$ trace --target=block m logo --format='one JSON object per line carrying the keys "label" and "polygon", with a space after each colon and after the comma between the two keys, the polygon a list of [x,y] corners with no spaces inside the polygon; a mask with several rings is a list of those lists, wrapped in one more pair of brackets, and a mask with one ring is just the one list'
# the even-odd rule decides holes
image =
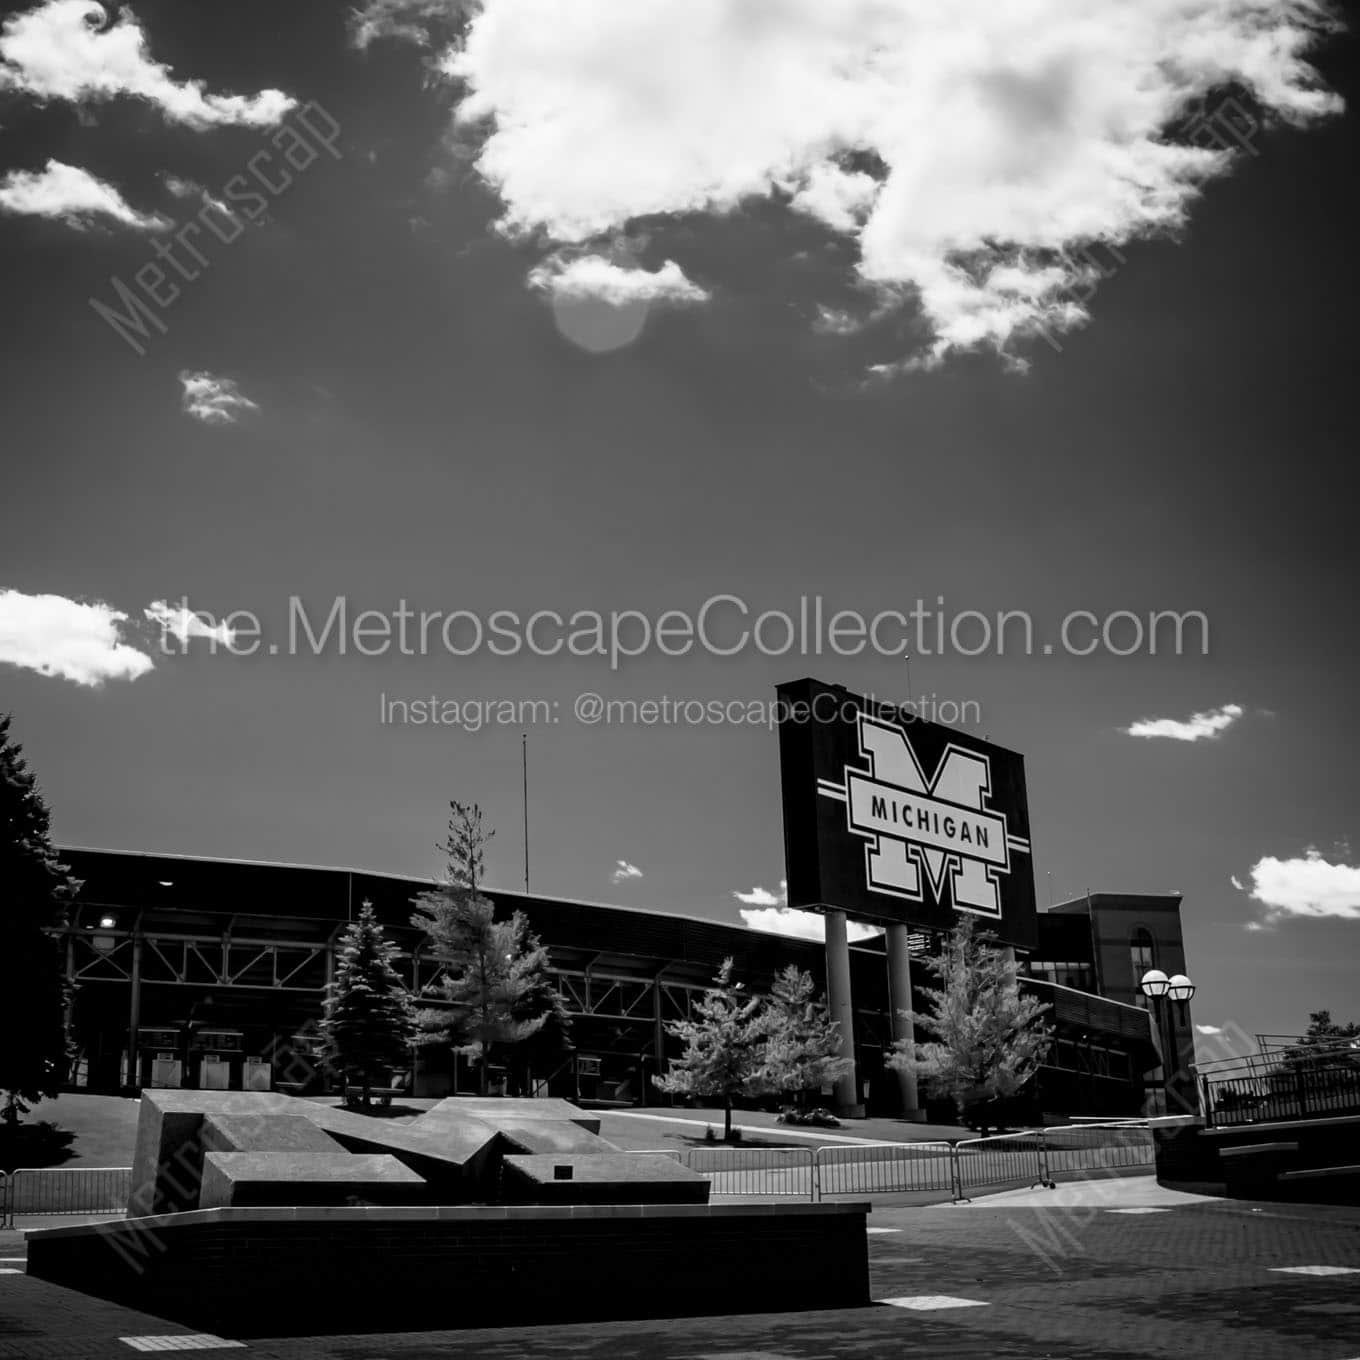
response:
{"label": "block m logo", "polygon": [[861,712],[858,716],[860,755],[868,761],[868,771],[846,767],[843,785],[819,780],[819,793],[846,803],[848,831],[865,840],[866,880],[871,890],[923,903],[927,882],[935,902],[945,903],[944,884],[948,878],[953,907],[995,917],[1000,916],[999,877],[1010,872],[1010,851],[1028,852],[1028,841],[1008,833],[1005,817],[987,808],[992,790],[990,763],[986,757],[950,742],[928,779],[902,727]]}

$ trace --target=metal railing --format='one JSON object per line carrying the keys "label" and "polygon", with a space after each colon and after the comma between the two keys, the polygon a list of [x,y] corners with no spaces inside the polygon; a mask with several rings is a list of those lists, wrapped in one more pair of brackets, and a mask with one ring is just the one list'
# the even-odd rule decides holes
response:
{"label": "metal railing", "polygon": [[131,1192],[132,1169],[128,1167],[107,1168],[57,1167],[53,1168],[21,1168],[2,1178],[0,1223],[12,1226],[17,1217],[69,1215],[119,1215],[125,1212]]}
{"label": "metal railing", "polygon": [[1360,1066],[1351,1061],[1333,1059],[1335,1066],[1325,1065],[1323,1059],[1307,1065],[1302,1062],[1267,1073],[1205,1082],[1205,1109],[1208,1122],[1215,1126],[1233,1126],[1264,1122],[1317,1118],[1360,1112]]}
{"label": "metal railing", "polygon": [[696,1148],[686,1154],[685,1163],[691,1170],[708,1177],[713,1195],[753,1197],[794,1197],[815,1201],[818,1197],[816,1152],[813,1148],[752,1147]]}
{"label": "metal railing", "polygon": [[1028,1131],[963,1140],[954,1145],[957,1199],[968,1198],[971,1190],[987,1189],[993,1191],[1049,1184],[1050,1179],[1047,1171],[1043,1130]]}
{"label": "metal railing", "polygon": [[[891,1143],[788,1148],[764,1146],[696,1148],[683,1151],[661,1150],[630,1155],[667,1157],[708,1178],[713,1197],[790,1198],[816,1202],[834,1196],[903,1193],[933,1194],[962,1201],[976,1194],[1043,1185],[1052,1189],[1058,1179],[1111,1174],[1155,1165],[1153,1135],[1146,1122],[1124,1121],[1035,1129],[956,1142]],[[0,1227],[13,1225],[17,1217],[63,1215],[114,1215],[124,1213],[131,1191],[132,1168],[61,1167],[18,1170],[0,1178]]]}
{"label": "metal railing", "polygon": [[873,1193],[951,1192],[956,1188],[954,1148],[947,1142],[922,1143],[823,1147],[816,1149],[815,1160],[820,1196]]}
{"label": "metal railing", "polygon": [[1060,1174],[1129,1169],[1154,1164],[1155,1148],[1151,1131],[1146,1125],[1122,1122],[1087,1124],[1043,1130],[1046,1181],[1051,1182]]}

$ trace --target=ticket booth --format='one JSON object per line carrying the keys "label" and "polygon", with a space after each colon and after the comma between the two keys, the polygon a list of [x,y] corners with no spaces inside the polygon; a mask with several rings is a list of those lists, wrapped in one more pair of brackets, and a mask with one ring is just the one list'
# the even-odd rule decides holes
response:
{"label": "ticket booth", "polygon": [[137,1084],[141,1086],[176,1089],[184,1086],[184,1070],[182,1033],[178,1028],[164,1027],[143,1027],[138,1032]]}
{"label": "ticket booth", "polygon": [[243,1054],[244,1035],[240,1030],[199,1029],[194,1038],[194,1056],[197,1060],[198,1088],[206,1090],[242,1090]]}

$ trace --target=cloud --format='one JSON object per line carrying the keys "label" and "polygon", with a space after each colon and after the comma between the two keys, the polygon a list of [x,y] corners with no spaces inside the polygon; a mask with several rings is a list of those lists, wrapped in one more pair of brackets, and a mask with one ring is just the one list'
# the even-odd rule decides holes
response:
{"label": "cloud", "polygon": [[[865,287],[869,306],[916,307],[927,325],[925,340],[893,367],[928,366],[959,350],[1010,350],[1022,340],[1083,325],[1099,270],[1089,252],[1179,230],[1203,185],[1234,166],[1235,110],[1224,126],[1221,98],[1232,87],[1242,117],[1307,125],[1342,108],[1304,58],[1336,25],[1324,0],[1007,0],[837,0],[659,0],[623,5],[614,0],[485,0],[440,60],[440,70],[461,84],[456,120],[463,133],[480,133],[474,165],[503,203],[499,226],[509,233],[586,250],[645,224],[649,232],[679,221],[692,234],[700,216],[721,217],[770,200],[850,246],[845,285]],[[369,6],[378,28],[425,6]]]}
{"label": "cloud", "polygon": [[593,298],[618,306],[640,303],[664,302],[675,305],[694,304],[708,300],[709,293],[691,281],[674,261],[666,260],[658,270],[651,271],[635,266],[620,265],[598,254],[571,257],[553,256],[530,271],[528,278],[530,287],[559,299]]}
{"label": "cloud", "polygon": [[1265,923],[1249,922],[1247,928],[1265,928],[1277,921],[1291,917],[1360,919],[1360,867],[1328,862],[1316,848],[1308,847],[1302,856],[1288,859],[1263,857],[1251,869],[1251,897],[1265,908]]}
{"label": "cloud", "polygon": [[1144,738],[1164,738],[1189,742],[1215,738],[1243,716],[1244,710],[1240,705],[1231,703],[1209,711],[1195,713],[1186,721],[1164,718],[1139,720],[1123,730],[1127,735]]}
{"label": "cloud", "polygon": [[1233,888],[1239,891],[1245,891],[1245,886],[1241,880],[1235,875],[1230,875],[1230,881]]}
{"label": "cloud", "polygon": [[[739,914],[749,928],[791,937],[822,942],[825,938],[825,918],[818,913],[807,912],[785,906],[740,908]],[[848,939],[853,942],[875,937],[882,932],[877,929],[849,921],[847,928]]]}
{"label": "cloud", "polygon": [[214,375],[206,371],[183,370],[177,376],[183,387],[182,408],[187,414],[205,423],[212,424],[236,423],[241,412],[259,410],[258,405],[240,392],[234,380]]}
{"label": "cloud", "polygon": [[182,644],[193,638],[211,639],[228,646],[234,641],[235,633],[226,623],[213,625],[202,616],[183,605],[173,607],[165,600],[151,602],[143,611],[148,621],[159,625],[164,632],[174,637]]}
{"label": "cloud", "polygon": [[614,884],[620,884],[626,881],[644,878],[644,872],[639,867],[624,860],[619,860],[611,875],[611,879]]}
{"label": "cloud", "polygon": [[89,686],[98,686],[108,679],[135,679],[154,668],[153,658],[122,641],[120,626],[129,616],[102,602],[80,602],[57,595],[27,595],[14,590],[0,590],[0,662]]}
{"label": "cloud", "polygon": [[186,199],[196,198],[206,206],[233,221],[237,220],[236,213],[227,203],[193,180],[181,178],[169,173],[163,176],[166,187],[173,196]]}
{"label": "cloud", "polygon": [[362,50],[378,39],[404,40],[426,47],[432,40],[433,32],[441,27],[458,23],[471,6],[460,0],[370,0],[361,8],[353,11],[350,20],[350,34],[353,45]]}
{"label": "cloud", "polygon": [[93,218],[102,217],[139,230],[162,231],[173,225],[170,220],[153,213],[140,213],[130,206],[115,187],[80,168],[49,158],[41,171],[11,171],[0,180],[0,210],[16,214],[38,216],[62,221],[79,230],[89,227]]}
{"label": "cloud", "polygon": [[748,892],[734,891],[732,896],[740,902],[749,906],[764,907],[773,907],[787,904],[787,880],[781,880],[777,894],[761,886],[756,886]]}
{"label": "cloud", "polygon": [[6,19],[0,30],[0,89],[12,89],[42,100],[63,100],[77,105],[125,96],[142,99],[158,107],[167,120],[197,130],[233,125],[257,127],[276,125],[296,104],[296,100],[275,88],[247,96],[206,93],[202,80],[175,81],[169,67],[150,59],[145,32],[134,15],[126,9],[112,19],[104,6],[91,0],[49,0],[32,9]]}
{"label": "cloud", "polygon": [[1195,1029],[1198,1034],[1206,1036],[1216,1036],[1221,1035],[1225,1032],[1222,1027],[1205,1024],[1196,1024]]}

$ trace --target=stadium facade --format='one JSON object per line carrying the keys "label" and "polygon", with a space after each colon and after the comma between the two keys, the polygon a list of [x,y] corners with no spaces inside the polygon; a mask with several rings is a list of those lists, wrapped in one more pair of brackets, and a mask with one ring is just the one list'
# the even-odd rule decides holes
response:
{"label": "stadium facade", "polygon": [[[73,1085],[104,1092],[154,1087],[317,1090],[316,1025],[338,938],[363,902],[370,901],[400,950],[400,965],[413,993],[437,1004],[440,972],[410,921],[413,897],[432,886],[427,880],[354,870],[67,847],[60,854],[83,884],[64,936],[66,971],[72,987]],[[596,1104],[653,1105],[668,1103],[650,1081],[679,1050],[666,1025],[688,1014],[726,956],[751,989],[761,989],[787,964],[798,964],[826,987],[828,952],[818,943],[697,917],[495,890],[498,915],[522,911],[549,951],[554,979],[572,1020],[571,1051],[537,1052],[499,1074],[511,1090],[534,1091]],[[1046,1114],[1122,1115],[1165,1108],[1193,1050],[1188,1010],[1153,1023],[1136,985],[1144,967],[1184,970],[1178,896],[1098,893],[1036,913],[1030,949],[1017,949],[1026,987],[1051,1006],[1057,1041],[1037,1084],[1035,1104]],[[880,1114],[902,1113],[902,1088],[884,1066],[895,1036],[887,935],[848,946],[856,1082],[851,1103]],[[463,1063],[425,1052],[411,1070],[416,1095],[476,1090],[476,1077]],[[911,928],[906,943],[915,966],[941,947],[939,928]],[[925,969],[913,966],[911,983],[918,1008]]]}

